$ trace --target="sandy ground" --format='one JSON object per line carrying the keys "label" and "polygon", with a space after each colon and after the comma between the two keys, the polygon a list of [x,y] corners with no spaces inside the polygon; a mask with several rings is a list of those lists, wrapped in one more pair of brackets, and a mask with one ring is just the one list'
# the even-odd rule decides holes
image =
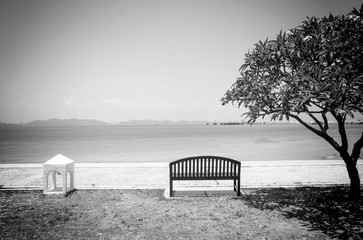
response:
{"label": "sandy ground", "polygon": [[[270,161],[242,162],[241,188],[266,187],[277,187],[333,185],[340,184],[349,184],[349,178],[344,163],[338,160],[312,161]],[[169,196],[169,176],[168,163],[131,163],[109,164],[89,164],[75,163],[75,187],[78,189],[106,188],[129,189],[165,189],[165,195]],[[42,188],[43,184],[43,169],[42,164],[0,164],[0,185],[4,188]],[[174,185],[174,190],[228,190],[232,188],[232,181],[176,181]],[[363,165],[361,162],[358,166],[361,179],[363,179]],[[57,180],[58,186],[61,186],[61,179],[58,175]]]}

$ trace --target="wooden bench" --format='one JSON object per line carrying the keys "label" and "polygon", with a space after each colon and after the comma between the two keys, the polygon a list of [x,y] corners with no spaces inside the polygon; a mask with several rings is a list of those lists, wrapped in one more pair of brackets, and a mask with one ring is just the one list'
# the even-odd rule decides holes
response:
{"label": "wooden bench", "polygon": [[233,180],[234,186],[234,191],[237,191],[237,195],[240,196],[240,183],[241,163],[235,160],[227,158],[214,156],[198,156],[192,157],[185,158],[169,163],[170,177],[170,197],[174,196],[173,195],[173,181],[176,180],[218,180]]}

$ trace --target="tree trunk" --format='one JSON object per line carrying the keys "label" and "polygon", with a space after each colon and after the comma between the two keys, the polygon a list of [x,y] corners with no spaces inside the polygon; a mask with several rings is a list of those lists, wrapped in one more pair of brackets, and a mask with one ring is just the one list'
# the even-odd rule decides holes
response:
{"label": "tree trunk", "polygon": [[350,181],[350,197],[353,199],[359,199],[360,197],[360,179],[359,174],[357,168],[355,164],[348,164],[346,165]]}

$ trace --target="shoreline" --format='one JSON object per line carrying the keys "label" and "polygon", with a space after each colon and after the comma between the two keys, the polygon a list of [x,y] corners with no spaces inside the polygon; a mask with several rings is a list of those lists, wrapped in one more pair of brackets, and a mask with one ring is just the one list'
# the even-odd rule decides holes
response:
{"label": "shoreline", "polygon": [[[304,166],[341,165],[345,165],[344,160],[265,160],[258,160],[254,161],[241,161],[241,167],[265,167],[272,166],[270,167],[285,166]],[[111,163],[79,163],[75,162],[75,167],[80,168],[166,168],[169,166],[169,162],[133,162]],[[0,168],[43,168],[43,163],[1,163]],[[358,161],[356,165],[363,165],[363,161]]]}
{"label": "shoreline", "polygon": [[[241,162],[241,188],[266,187],[290,187],[313,186],[337,185],[348,184],[350,182],[344,162],[340,160],[319,160],[315,161],[307,160],[301,160],[299,161],[245,161]],[[154,163],[75,163],[75,188],[82,189],[164,189],[164,196],[169,197],[169,162],[157,162]],[[41,189],[43,185],[43,164],[0,164],[0,189],[18,189],[37,188]],[[176,191],[230,190],[233,186],[232,181],[220,180],[208,181],[176,181],[174,184]],[[363,162],[358,162],[357,166],[361,180],[363,178]],[[58,175],[59,180],[56,181],[61,183],[61,179]]]}

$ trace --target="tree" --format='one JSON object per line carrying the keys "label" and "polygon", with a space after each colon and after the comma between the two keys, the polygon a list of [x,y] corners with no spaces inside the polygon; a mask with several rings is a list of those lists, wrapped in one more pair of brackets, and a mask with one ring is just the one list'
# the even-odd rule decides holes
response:
{"label": "tree", "polygon": [[[272,121],[294,118],[308,129],[326,140],[333,148],[337,150],[345,163],[350,180],[350,192],[352,197],[360,197],[360,180],[356,165],[363,145],[363,134],[353,146],[351,154],[348,153],[348,142],[345,127],[346,118],[363,112],[363,3],[360,10],[354,9],[350,14],[318,18],[314,17],[308,18],[299,26],[286,32],[280,32],[274,40],[259,41],[253,50],[248,52],[245,56],[245,62],[240,69],[240,76],[222,99],[222,104],[237,103],[237,107],[243,107],[249,110],[244,114],[251,124],[259,118],[270,116]],[[340,144],[328,134],[329,117],[337,122],[341,139]],[[310,125],[302,115],[308,116],[316,125]]]}

